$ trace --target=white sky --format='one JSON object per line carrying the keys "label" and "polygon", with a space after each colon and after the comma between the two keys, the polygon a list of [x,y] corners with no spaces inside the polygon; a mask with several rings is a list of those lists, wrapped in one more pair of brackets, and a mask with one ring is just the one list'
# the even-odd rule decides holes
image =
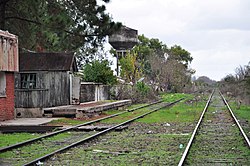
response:
{"label": "white sky", "polygon": [[131,28],[137,29],[139,34],[143,34],[149,38],[157,38],[169,47],[170,47],[176,44],[189,51],[194,59],[190,67],[196,70],[196,76],[207,76],[215,80],[219,80],[229,74],[234,74],[235,68],[241,65],[247,65],[250,60],[250,0],[111,0],[111,2],[106,5],[108,13],[113,17],[114,21],[118,21]]}

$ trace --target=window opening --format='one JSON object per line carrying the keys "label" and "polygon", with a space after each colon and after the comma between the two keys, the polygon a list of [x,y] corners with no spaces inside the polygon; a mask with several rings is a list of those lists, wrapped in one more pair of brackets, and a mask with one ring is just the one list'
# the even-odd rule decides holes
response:
{"label": "window opening", "polygon": [[21,88],[24,89],[35,89],[36,87],[36,73],[22,73],[21,76]]}
{"label": "window opening", "polygon": [[0,72],[0,97],[5,97],[6,95],[6,79],[5,72]]}

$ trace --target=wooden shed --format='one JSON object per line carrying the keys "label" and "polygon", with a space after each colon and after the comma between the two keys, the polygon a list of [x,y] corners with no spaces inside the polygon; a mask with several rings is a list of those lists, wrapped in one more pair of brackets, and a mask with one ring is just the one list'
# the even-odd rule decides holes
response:
{"label": "wooden shed", "polygon": [[41,112],[43,108],[58,106],[64,105],[75,104],[79,103],[80,89],[80,78],[74,77],[72,73],[77,72],[76,60],[73,53],[22,53],[19,57],[19,72],[15,76],[15,92],[16,100],[15,98],[16,114],[17,117],[40,117],[43,113]]}

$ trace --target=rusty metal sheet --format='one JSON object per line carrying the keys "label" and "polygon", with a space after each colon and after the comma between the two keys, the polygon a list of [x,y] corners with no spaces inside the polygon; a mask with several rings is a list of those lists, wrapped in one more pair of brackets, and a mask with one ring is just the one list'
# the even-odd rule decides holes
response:
{"label": "rusty metal sheet", "polygon": [[0,71],[18,71],[19,68],[18,63],[18,37],[8,32],[0,30]]}

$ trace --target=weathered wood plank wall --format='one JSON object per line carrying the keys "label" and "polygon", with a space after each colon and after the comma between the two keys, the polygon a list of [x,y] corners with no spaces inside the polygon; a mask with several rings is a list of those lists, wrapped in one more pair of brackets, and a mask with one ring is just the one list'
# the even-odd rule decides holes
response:
{"label": "weathered wood plank wall", "polygon": [[33,72],[27,72],[30,73],[36,73],[37,75],[37,82],[36,89],[21,89],[20,77],[21,73],[16,74],[15,77],[15,97],[16,95],[15,104],[16,108],[41,108],[57,106],[70,104],[70,78],[69,80],[70,74],[67,72],[54,72],[48,71],[50,72],[42,71],[35,71]]}

